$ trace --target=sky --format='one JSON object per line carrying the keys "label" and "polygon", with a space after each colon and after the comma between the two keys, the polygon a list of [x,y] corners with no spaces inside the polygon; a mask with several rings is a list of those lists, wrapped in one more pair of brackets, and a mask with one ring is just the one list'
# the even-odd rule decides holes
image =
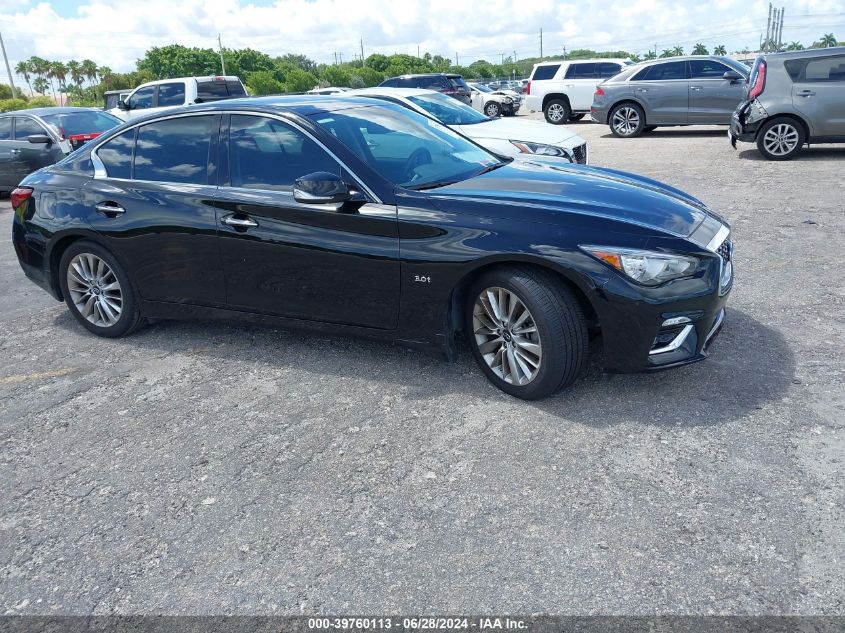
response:
{"label": "sky", "polygon": [[[52,60],[91,59],[116,71],[134,70],[136,60],[150,47],[177,43],[189,46],[216,48],[218,32],[226,48],[250,47],[274,55],[300,52],[321,63],[331,63],[339,53],[344,61],[360,54],[362,39],[365,53],[439,53],[465,65],[479,58],[500,62],[502,56],[533,57],[540,54],[540,32],[543,28],[543,50],[546,55],[563,53],[563,49],[627,50],[638,54],[656,46],[658,51],[680,45],[688,52],[697,41],[710,48],[723,43],[729,50],[756,49],[766,25],[769,3],[765,0],[613,0],[569,2],[547,0],[248,0],[0,0],[0,29],[11,65],[35,55]],[[784,41],[800,41],[807,45],[829,31],[845,41],[845,0],[786,0],[775,4],[785,7]],[[4,67],[0,66],[1,81],[7,83]]]}

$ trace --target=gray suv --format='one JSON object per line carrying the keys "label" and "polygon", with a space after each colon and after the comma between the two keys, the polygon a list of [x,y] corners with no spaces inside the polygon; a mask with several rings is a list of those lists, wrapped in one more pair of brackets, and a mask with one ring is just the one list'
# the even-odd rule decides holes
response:
{"label": "gray suv", "polygon": [[729,57],[713,56],[688,56],[660,59],[635,65],[596,87],[591,110],[592,121],[608,125],[615,136],[628,138],[638,136],[659,126],[702,125],[730,125],[733,111],[743,98],[749,71],[747,66]]}
{"label": "gray suv", "polygon": [[756,143],[759,152],[769,160],[788,160],[800,152],[806,143],[845,142],[845,46],[766,55],[758,57],[753,67],[747,97],[734,112],[729,135],[735,149],[737,140]]}

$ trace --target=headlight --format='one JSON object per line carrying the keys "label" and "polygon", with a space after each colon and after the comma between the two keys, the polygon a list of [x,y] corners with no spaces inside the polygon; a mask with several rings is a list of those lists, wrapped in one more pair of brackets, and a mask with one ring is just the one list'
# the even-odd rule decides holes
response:
{"label": "headlight", "polygon": [[646,285],[654,286],[670,280],[690,276],[696,272],[702,262],[698,257],[641,250],[598,246],[589,246],[581,245],[581,249],[621,272],[634,281]]}
{"label": "headlight", "polygon": [[510,142],[523,153],[533,154],[547,156],[567,157],[572,162],[572,158],[568,152],[561,147],[537,143],[511,140]]}

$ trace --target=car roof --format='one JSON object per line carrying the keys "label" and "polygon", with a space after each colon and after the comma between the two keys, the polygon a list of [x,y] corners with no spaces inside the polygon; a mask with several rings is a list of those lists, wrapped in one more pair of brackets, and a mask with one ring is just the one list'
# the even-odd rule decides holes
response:
{"label": "car roof", "polygon": [[838,46],[836,47],[805,49],[800,51],[786,51],[775,53],[769,53],[761,54],[762,57],[779,59],[792,58],[813,57],[845,54],[845,46]]}
{"label": "car roof", "polygon": [[191,80],[202,81],[210,81],[217,79],[227,81],[240,81],[239,76],[227,75],[210,75],[206,76],[180,77],[156,80],[145,82],[133,88],[127,89],[129,92],[133,91],[137,88],[153,85]]}
{"label": "car roof", "polygon": [[359,95],[366,96],[369,94],[376,95],[387,95],[406,98],[411,96],[430,95],[439,95],[439,92],[425,89],[415,88],[374,87],[353,90],[346,93],[351,96]]}
{"label": "car roof", "polygon": [[408,73],[391,77],[389,79],[396,78],[423,77],[439,76],[452,77],[461,77],[461,75],[457,73],[448,73],[441,72],[437,73]]}
{"label": "car roof", "polygon": [[602,62],[623,63],[630,60],[627,58],[587,58],[583,59],[578,59],[556,60],[540,62],[534,64],[534,67],[548,65],[558,65],[576,63],[593,63]]}
{"label": "car roof", "polygon": [[62,106],[54,106],[52,107],[43,107],[33,108],[11,111],[4,113],[0,113],[0,115],[22,115],[20,114],[39,116],[76,112],[99,111],[99,109],[94,107]]}

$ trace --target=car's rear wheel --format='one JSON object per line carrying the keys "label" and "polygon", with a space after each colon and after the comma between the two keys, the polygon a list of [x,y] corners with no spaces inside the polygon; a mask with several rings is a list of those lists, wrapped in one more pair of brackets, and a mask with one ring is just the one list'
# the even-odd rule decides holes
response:
{"label": "car's rear wheel", "polygon": [[494,118],[500,116],[501,112],[501,108],[497,102],[491,101],[486,104],[484,108],[485,114],[489,117]]}
{"label": "car's rear wheel", "polygon": [[567,119],[570,121],[578,121],[584,118],[585,114],[586,113],[577,113],[575,114],[570,114],[569,118]]}
{"label": "car's rear wheel", "polygon": [[110,252],[96,243],[86,240],[81,240],[70,245],[61,257],[59,275],[62,293],[72,314],[89,331],[100,336],[113,338],[129,334],[143,323],[137,299],[129,278],[120,264]]}
{"label": "car's rear wheel", "polygon": [[583,369],[588,345],[587,328],[580,305],[567,287],[551,273],[537,269],[521,266],[493,270],[482,275],[470,288],[465,312],[468,336],[475,359],[490,381],[500,389],[516,397],[531,400],[551,395],[574,381]]}
{"label": "car's rear wheel", "polygon": [[760,129],[757,138],[757,146],[760,153],[769,160],[783,161],[791,159],[801,151],[805,142],[805,134],[802,126],[793,119],[785,117],[778,117],[766,122]]}
{"label": "car's rear wheel", "polygon": [[553,99],[548,101],[543,110],[546,121],[552,124],[558,125],[566,122],[571,117],[571,109],[567,100],[563,99]]}
{"label": "car's rear wheel", "polygon": [[613,134],[618,137],[627,138],[632,138],[640,135],[643,131],[645,127],[645,116],[643,110],[638,105],[631,103],[623,103],[616,107],[612,110],[609,119],[610,127]]}

